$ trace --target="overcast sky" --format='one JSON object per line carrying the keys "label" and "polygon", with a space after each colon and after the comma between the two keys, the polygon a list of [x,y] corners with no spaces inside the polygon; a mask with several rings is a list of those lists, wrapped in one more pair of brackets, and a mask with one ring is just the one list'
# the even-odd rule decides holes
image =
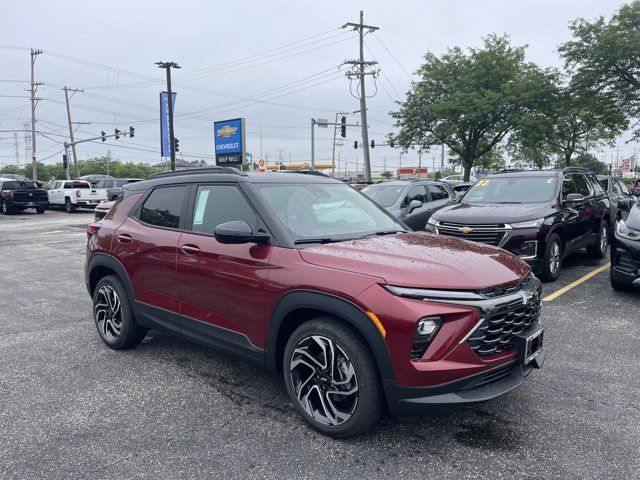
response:
{"label": "overcast sky", "polygon": [[[44,83],[39,89],[37,155],[46,162],[57,162],[68,131],[62,86],[85,89],[70,100],[73,120],[92,124],[77,126],[76,138],[86,138],[119,127],[136,126],[136,138],[78,145],[79,159],[105,154],[110,149],[113,158],[154,163],[160,161],[158,95],[165,85],[164,73],[153,62],[173,60],[183,67],[174,73],[174,90],[178,92],[175,110],[175,130],[184,158],[213,160],[213,122],[227,118],[246,117],[248,151],[274,159],[310,160],[310,117],[335,119],[335,112],[359,110],[358,100],[351,96],[349,82],[339,64],[358,55],[356,33],[339,27],[348,21],[357,21],[360,8],[365,11],[365,23],[380,27],[379,31],[366,37],[365,56],[378,61],[382,75],[367,86],[373,97],[368,100],[370,137],[380,144],[394,127],[388,113],[409,88],[410,78],[427,50],[439,54],[452,46],[480,46],[482,37],[490,33],[509,34],[514,45],[528,44],[528,58],[544,67],[560,65],[556,47],[569,38],[568,23],[578,17],[610,16],[623,2],[612,0],[476,0],[328,1],[168,1],[138,2],[113,0],[108,2],[1,0],[2,32],[0,39],[0,164],[15,163],[14,131],[31,119],[27,91],[30,72],[28,48],[43,49],[36,62],[36,80]],[[362,151],[353,149],[353,140],[361,138],[359,129],[350,128],[343,146],[337,150],[351,170],[362,159]],[[398,166],[398,151],[382,147],[372,150],[373,170]],[[316,161],[330,161],[332,129],[317,129]],[[619,139],[621,157],[632,153],[634,146]],[[417,163],[414,152],[402,157],[403,166]],[[24,163],[24,132],[19,133],[20,162]],[[431,153],[425,161],[431,167]],[[355,114],[349,121],[360,121]]]}

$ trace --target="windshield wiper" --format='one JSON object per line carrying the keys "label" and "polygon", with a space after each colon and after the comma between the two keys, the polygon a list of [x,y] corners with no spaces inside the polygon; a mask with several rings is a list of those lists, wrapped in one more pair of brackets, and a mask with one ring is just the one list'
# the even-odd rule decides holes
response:
{"label": "windshield wiper", "polygon": [[323,244],[335,242],[340,241],[337,239],[326,237],[319,237],[317,238],[306,238],[298,239],[294,241],[294,244],[298,245],[299,244],[311,244],[316,243]]}
{"label": "windshield wiper", "polygon": [[403,230],[385,230],[381,231],[373,232],[372,233],[364,235],[360,237],[357,237],[357,239],[369,238],[370,237],[387,235],[399,233],[403,233],[405,231]]}

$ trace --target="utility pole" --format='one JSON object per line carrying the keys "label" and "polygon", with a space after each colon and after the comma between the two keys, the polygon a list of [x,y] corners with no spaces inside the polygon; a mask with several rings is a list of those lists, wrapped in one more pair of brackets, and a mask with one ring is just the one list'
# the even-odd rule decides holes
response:
{"label": "utility pole", "polygon": [[28,162],[31,157],[32,152],[31,147],[31,137],[29,131],[29,127],[30,123],[29,122],[25,122],[23,123],[24,131],[24,141],[25,151],[24,156],[25,160],[25,164]]}
{"label": "utility pole", "polygon": [[171,68],[179,69],[181,68],[176,62],[156,62],[159,68],[166,69],[167,93],[169,124],[169,137],[171,160],[171,171],[175,171],[175,143],[173,117],[173,98],[171,86]]}
{"label": "utility pole", "polygon": [[418,177],[416,178],[420,179],[421,175],[422,156],[422,149],[420,149],[419,152],[419,160],[418,173]]}
{"label": "utility pole", "polygon": [[441,146],[441,172],[444,172],[445,162],[444,158],[445,154],[445,146],[443,143]]}
{"label": "utility pole", "polygon": [[363,11],[360,11],[360,19],[359,23],[355,23],[349,22],[343,25],[342,28],[351,27],[359,33],[359,60],[350,60],[343,63],[357,66],[356,71],[350,71],[346,74],[348,78],[358,77],[360,84],[360,108],[362,128],[362,136],[364,165],[365,181],[371,182],[371,171],[368,130],[365,83],[365,76],[370,75],[375,76],[377,72],[372,70],[366,72],[366,67],[375,65],[377,62],[364,60],[364,37],[365,33],[372,33],[380,28],[364,24],[363,15]]}
{"label": "utility pole", "polygon": [[16,166],[19,166],[20,164],[19,144],[18,143],[18,133],[16,132],[14,132],[14,138],[15,152],[15,156]]}
{"label": "utility pole", "polygon": [[32,166],[32,179],[37,180],[36,146],[36,137],[35,122],[36,124],[35,114],[36,102],[41,99],[35,97],[37,86],[42,85],[42,82],[35,82],[35,63],[37,55],[41,54],[43,50],[37,49],[30,49],[31,62],[30,60],[31,68],[30,97],[31,107],[31,144]]}
{"label": "utility pole", "polygon": [[78,178],[79,176],[79,170],[76,151],[76,146],[75,148],[73,129],[70,111],[69,96],[68,92],[70,91],[74,93],[77,92],[83,92],[83,89],[69,88],[64,85],[63,89],[65,93],[65,98],[69,130],[70,142],[72,146],[72,151],[75,170],[75,177]]}

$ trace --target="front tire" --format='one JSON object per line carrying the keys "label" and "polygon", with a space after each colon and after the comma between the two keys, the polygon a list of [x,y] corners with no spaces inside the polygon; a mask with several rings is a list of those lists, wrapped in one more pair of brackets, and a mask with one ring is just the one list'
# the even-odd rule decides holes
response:
{"label": "front tire", "polygon": [[367,345],[357,333],[332,317],[320,317],[303,324],[294,331],[286,345],[283,361],[283,375],[289,397],[300,414],[313,428],[326,435],[336,438],[344,438],[358,435],[372,428],[380,417],[383,406],[382,394],[374,358]]}
{"label": "front tire", "polygon": [[549,237],[546,243],[541,277],[543,281],[551,282],[555,281],[559,276],[562,265],[562,252],[563,254],[562,242],[558,234],[552,233]]}
{"label": "front tire", "polygon": [[9,206],[5,200],[3,200],[2,203],[2,213],[5,215],[9,215],[12,213],[12,209]]}
{"label": "front tire", "polygon": [[145,337],[147,329],[137,325],[134,317],[129,298],[119,278],[115,275],[109,275],[101,279],[96,286],[93,296],[93,311],[95,324],[101,339],[110,348],[118,350],[131,348],[139,344]]}
{"label": "front tire", "polygon": [[587,246],[587,254],[592,258],[602,259],[606,256],[609,243],[609,228],[608,223],[603,220],[600,225],[597,242],[593,245]]}
{"label": "front tire", "polygon": [[36,210],[37,214],[43,214],[45,212],[46,208],[44,207],[37,207]]}

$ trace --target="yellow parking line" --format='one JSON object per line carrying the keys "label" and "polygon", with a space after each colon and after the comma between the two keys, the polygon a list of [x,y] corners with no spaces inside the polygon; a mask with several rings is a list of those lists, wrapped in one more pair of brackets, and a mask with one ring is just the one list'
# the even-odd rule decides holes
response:
{"label": "yellow parking line", "polygon": [[601,272],[604,271],[610,267],[610,263],[605,263],[607,264],[601,266],[594,270],[588,273],[582,277],[571,283],[550,294],[542,299],[544,301],[551,301],[589,279]]}

